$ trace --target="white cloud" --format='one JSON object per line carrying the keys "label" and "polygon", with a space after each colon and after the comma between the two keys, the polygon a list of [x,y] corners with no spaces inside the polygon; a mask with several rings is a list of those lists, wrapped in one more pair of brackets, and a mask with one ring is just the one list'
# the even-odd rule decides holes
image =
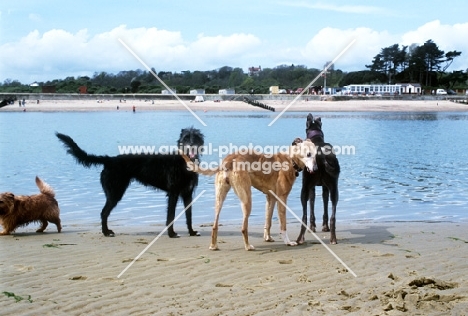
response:
{"label": "white cloud", "polygon": [[15,74],[26,73],[29,81],[42,81],[70,76],[85,75],[91,75],[95,72],[104,71],[114,73],[122,70],[145,69],[119,41],[119,38],[127,45],[150,67],[154,67],[158,71],[162,70],[179,71],[188,69],[193,70],[208,70],[227,65],[236,67],[241,58],[260,45],[261,40],[250,34],[233,34],[229,36],[200,36],[193,42],[185,42],[180,32],[174,32],[152,28],[138,28],[128,29],[124,24],[109,31],[90,37],[86,28],[74,34],[61,30],[51,30],[42,35],[37,31],[32,32],[18,42],[3,45],[0,50],[0,60],[10,60],[2,65],[2,74],[8,74],[7,78],[16,79]]}
{"label": "white cloud", "polygon": [[216,36],[212,37],[204,36],[199,36],[195,42],[191,43],[188,47],[187,55],[185,57],[189,62],[188,67],[193,62],[198,70],[209,70],[203,67],[204,64],[213,65],[210,67],[229,66],[235,67],[238,66],[242,66],[238,63],[250,58],[248,56],[254,52],[260,47],[261,43],[260,39],[250,34],[233,34],[229,36]]}
{"label": "white cloud", "polygon": [[[69,67],[74,65],[81,57],[80,53],[86,45],[86,31],[81,31],[76,34],[72,34],[62,30],[52,30],[45,33],[41,36],[37,30],[30,33],[19,41],[15,43],[9,43],[2,46],[0,56],[3,61],[7,61],[3,67],[20,72],[28,71],[32,73],[39,73],[45,70],[52,69],[56,69],[65,70]],[[14,73],[10,74],[14,77]]]}
{"label": "white cloud", "polygon": [[463,53],[460,57],[456,58],[453,64],[447,71],[460,70],[466,70],[468,67],[468,43],[465,38],[468,33],[468,23],[451,25],[441,25],[439,21],[433,21],[422,26],[414,31],[410,31],[400,36],[391,35],[387,32],[377,32],[368,28],[360,28],[344,30],[332,28],[324,28],[308,42],[305,48],[301,50],[301,54],[304,60],[318,68],[323,67],[326,62],[332,60],[336,56],[354,39],[356,39],[356,43],[352,45],[348,51],[336,62],[335,68],[347,71],[366,70],[365,65],[369,65],[377,54],[380,53],[382,48],[388,47],[394,44],[407,45],[415,44],[421,45],[428,40],[433,40],[438,46],[442,50],[446,52],[455,50]]}
{"label": "white cloud", "polygon": [[0,47],[0,72],[3,76],[0,80],[17,79],[24,83],[84,75],[92,76],[94,72],[103,71],[113,73],[124,70],[145,69],[118,40],[122,39],[148,66],[153,67],[158,71],[209,70],[224,66],[241,67],[245,69],[250,66],[274,67],[281,64],[300,64],[312,68],[320,68],[333,59],[354,39],[357,40],[350,48],[335,64],[335,68],[347,71],[363,70],[382,49],[397,43],[407,45],[414,43],[421,45],[430,38],[445,52],[453,50],[461,51],[463,55],[456,59],[449,71],[468,68],[468,43],[465,38],[468,33],[468,23],[451,25],[441,25],[439,21],[433,21],[402,35],[393,35],[386,32],[378,32],[368,28],[359,28],[342,30],[329,27],[322,29],[302,47],[291,47],[283,43],[265,41],[252,34],[237,33],[226,36],[207,36],[201,33],[194,41],[187,41],[180,32],[170,31],[153,28],[132,28],[122,25],[106,32],[91,36],[86,28],[73,34],[56,28],[42,34],[35,30],[16,42],[4,44]]}
{"label": "white cloud", "polygon": [[466,23],[450,25],[443,25],[437,20],[425,24],[417,29],[406,33],[402,37],[400,42],[404,45],[410,45],[414,43],[418,45],[421,45],[428,40],[432,40],[442,51],[447,52],[456,50],[463,53],[455,59],[452,65],[447,71],[462,70],[467,70],[468,66],[468,22]]}
{"label": "white cloud", "polygon": [[347,71],[364,70],[366,64],[370,64],[374,56],[378,54],[383,47],[381,43],[396,41],[391,35],[386,32],[377,32],[367,28],[359,28],[355,29],[341,30],[334,28],[324,28],[308,42],[304,49],[300,53],[309,64],[314,64],[318,68],[323,67],[327,61],[331,61],[337,56],[354,40],[357,40],[350,47],[335,63],[335,69],[341,69]]}

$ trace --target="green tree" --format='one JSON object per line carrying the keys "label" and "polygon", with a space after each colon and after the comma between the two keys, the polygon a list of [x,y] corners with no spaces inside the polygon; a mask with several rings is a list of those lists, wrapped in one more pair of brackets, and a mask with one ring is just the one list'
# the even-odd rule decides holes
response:
{"label": "green tree", "polygon": [[389,84],[394,83],[394,79],[398,73],[401,68],[404,68],[406,57],[406,52],[407,46],[403,46],[400,50],[399,44],[395,44],[386,48],[382,48],[380,53],[375,56],[373,60],[371,65],[364,66],[373,71],[385,74],[387,76]]}
{"label": "green tree", "polygon": [[137,93],[142,83],[141,81],[135,78],[133,78],[130,83],[131,91],[133,93]]}
{"label": "green tree", "polygon": [[453,89],[458,86],[465,87],[466,87],[466,83],[468,79],[468,72],[458,71],[454,71],[450,73],[444,73],[442,77],[441,78],[440,77],[439,84],[447,89]]}
{"label": "green tree", "polygon": [[249,77],[246,77],[240,86],[241,92],[244,93],[248,93],[253,89],[254,89],[256,85],[255,81],[252,77],[248,76]]}
{"label": "green tree", "polygon": [[246,78],[247,77],[246,75],[241,68],[234,68],[230,74],[228,81],[227,87],[232,87],[234,88],[239,87]]}
{"label": "green tree", "polygon": [[364,71],[351,72],[344,75],[340,82],[339,86],[344,86],[352,84],[380,84],[385,83],[387,78],[386,74],[379,72],[366,70]]}
{"label": "green tree", "polygon": [[440,69],[440,65],[443,61],[444,51],[440,50],[436,44],[431,40],[427,40],[420,48],[422,57],[424,61],[425,71],[425,86],[432,86],[432,79],[436,73]]}

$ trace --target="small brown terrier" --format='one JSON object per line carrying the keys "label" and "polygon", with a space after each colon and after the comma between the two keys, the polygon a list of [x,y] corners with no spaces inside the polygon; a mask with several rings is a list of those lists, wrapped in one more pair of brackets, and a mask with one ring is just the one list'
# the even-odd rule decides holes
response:
{"label": "small brown terrier", "polygon": [[13,193],[7,192],[0,194],[0,223],[4,229],[0,234],[1,235],[7,235],[15,231],[18,227],[27,225],[33,222],[42,222],[41,226],[36,232],[40,233],[44,231],[48,225],[48,222],[54,223],[57,226],[58,232],[61,232],[61,221],[59,216],[60,212],[57,202],[55,198],[55,193],[51,187],[36,176],[35,182],[41,192],[42,193],[30,196],[19,195],[15,196]]}

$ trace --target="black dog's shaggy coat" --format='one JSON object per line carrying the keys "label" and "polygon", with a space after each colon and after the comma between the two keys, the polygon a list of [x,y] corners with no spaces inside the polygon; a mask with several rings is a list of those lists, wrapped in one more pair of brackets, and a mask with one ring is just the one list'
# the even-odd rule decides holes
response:
{"label": "black dog's shaggy coat", "polygon": [[[168,225],[168,234],[170,238],[179,237],[171,224],[174,220],[176,207],[179,197],[182,198],[186,211],[186,222],[190,236],[199,236],[198,232],[192,229],[192,209],[191,204],[194,190],[198,183],[198,174],[187,170],[186,162],[178,153],[170,154],[160,154],[120,155],[113,157],[88,154],[84,151],[67,135],[56,133],[56,135],[66,148],[68,153],[75,157],[78,162],[86,167],[103,165],[104,167],[101,173],[101,184],[106,197],[106,202],[101,213],[102,232],[106,236],[114,237],[114,232],[108,228],[108,218],[111,212],[121,199],[132,180],[136,180],[142,184],[167,192],[168,203],[166,225]],[[192,128],[182,129],[177,145],[179,148],[184,147],[184,153],[188,148],[190,159],[199,159],[199,150],[204,144],[204,136],[198,129]]]}
{"label": "black dog's shaggy coat", "polygon": [[[309,113],[307,117],[306,128],[306,137],[312,141],[317,147],[317,170],[312,173],[303,172],[301,195],[301,202],[303,210],[303,215],[302,220],[305,225],[307,222],[307,201],[310,205],[310,228],[314,233],[316,229],[314,209],[315,199],[315,186],[322,186],[322,194],[324,210],[323,216],[322,231],[326,232],[331,231],[330,244],[337,244],[335,229],[336,229],[336,209],[339,197],[338,188],[338,180],[340,172],[340,166],[337,158],[332,150],[333,146],[324,141],[324,135],[322,129],[322,124],[320,116],[314,119],[313,115]],[[301,231],[297,239],[298,244],[303,243],[306,228],[302,225]],[[330,219],[330,227],[328,224],[329,215],[328,214],[328,207],[329,197],[332,203],[332,213]]]}

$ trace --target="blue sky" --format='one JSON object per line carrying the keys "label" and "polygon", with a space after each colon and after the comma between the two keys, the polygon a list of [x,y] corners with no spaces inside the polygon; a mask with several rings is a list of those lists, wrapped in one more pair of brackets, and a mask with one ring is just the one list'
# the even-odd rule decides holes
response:
{"label": "blue sky", "polygon": [[364,70],[381,49],[394,44],[407,45],[415,44],[420,45],[431,38],[445,52],[455,50],[463,52],[448,70],[468,70],[468,0],[455,0],[446,2],[428,1],[318,1],[295,0],[289,1],[244,0],[236,1],[63,1],[3,0],[0,4],[0,82],[10,79],[26,83],[86,75],[91,76],[96,72],[116,73],[122,70],[144,69],[143,65],[124,47],[123,42],[149,66],[159,71],[210,70],[224,66],[241,67],[246,71],[249,66],[274,67],[283,64],[305,65],[309,68],[323,68],[326,62],[333,60],[351,41],[356,41],[335,63],[335,69],[346,71]]}

